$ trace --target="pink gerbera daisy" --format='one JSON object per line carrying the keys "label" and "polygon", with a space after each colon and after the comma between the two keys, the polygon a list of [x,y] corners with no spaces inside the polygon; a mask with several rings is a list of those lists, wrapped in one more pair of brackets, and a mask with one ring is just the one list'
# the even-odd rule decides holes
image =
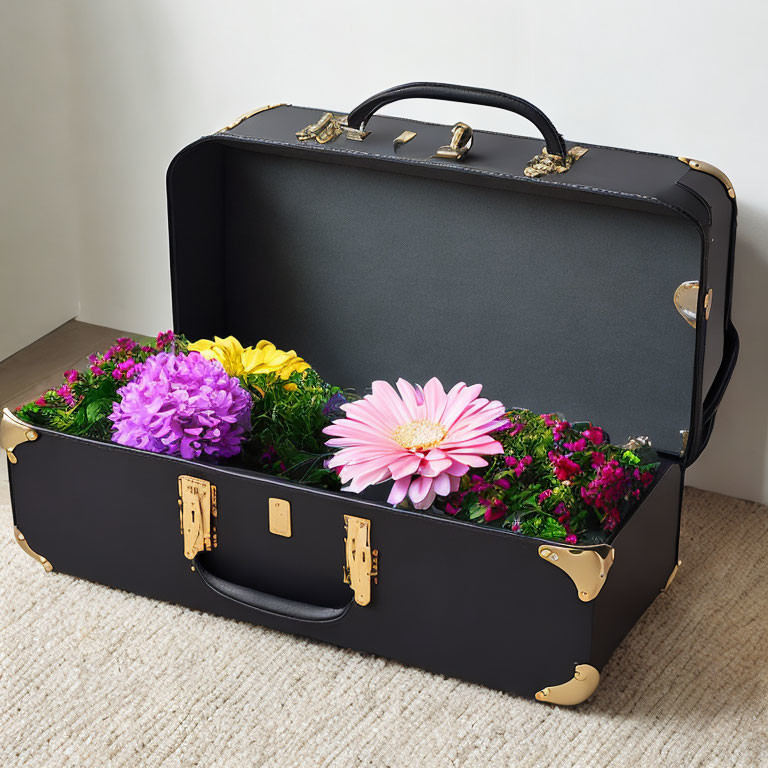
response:
{"label": "pink gerbera daisy", "polygon": [[414,386],[402,379],[397,382],[397,391],[386,381],[373,382],[371,394],[360,400],[342,405],[346,418],[336,420],[323,431],[333,438],[327,441],[328,446],[341,448],[328,462],[328,468],[338,467],[346,490],[359,493],[369,486],[391,479],[395,481],[388,498],[389,504],[399,504],[408,495],[417,509],[429,509],[437,495],[444,496],[458,490],[460,477],[472,467],[487,466],[484,456],[503,453],[502,445],[488,435],[509,423],[503,416],[506,408],[499,402],[478,397],[483,386],[458,383],[447,394],[438,378],[432,378],[424,387]]}

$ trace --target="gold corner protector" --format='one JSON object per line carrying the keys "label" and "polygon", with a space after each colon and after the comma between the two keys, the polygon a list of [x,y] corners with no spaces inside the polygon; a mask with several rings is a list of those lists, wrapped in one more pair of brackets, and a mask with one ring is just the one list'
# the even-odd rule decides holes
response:
{"label": "gold corner protector", "polygon": [[538,547],[538,553],[541,558],[565,572],[571,579],[576,587],[579,599],[584,602],[588,602],[596,598],[605,584],[608,573],[614,562],[615,554],[614,548],[606,544],[578,548],[561,546],[552,544],[545,544]]}
{"label": "gold corner protector", "polygon": [[18,460],[14,453],[14,449],[21,443],[33,441],[38,439],[38,433],[27,423],[23,421],[13,414],[8,408],[4,408],[0,420],[0,446],[5,451],[9,461],[13,464],[16,464]]}
{"label": "gold corner protector", "polygon": [[535,693],[536,701],[565,706],[571,706],[579,704],[587,700],[597,689],[600,679],[600,672],[590,664],[577,664],[575,668],[573,678],[565,683],[544,688]]}
{"label": "gold corner protector", "polygon": [[262,112],[282,106],[286,106],[286,103],[279,103],[275,104],[271,104],[262,106],[241,115],[229,124],[214,133],[224,133],[233,129],[246,120]]}
{"label": "gold corner protector", "polygon": [[681,565],[682,565],[682,561],[678,560],[676,564],[670,574],[665,585],[661,591],[662,594],[666,594],[675,578]]}
{"label": "gold corner protector", "polygon": [[715,177],[724,185],[728,195],[731,199],[735,199],[736,195],[733,185],[727,175],[717,167],[707,162],[693,159],[682,156],[678,156],[678,160],[688,165],[691,169],[706,173]]}
{"label": "gold corner protector", "polygon": [[31,548],[26,538],[18,527],[14,526],[14,538],[24,552],[41,564],[46,572],[50,572],[53,571],[53,566],[46,558],[35,551]]}

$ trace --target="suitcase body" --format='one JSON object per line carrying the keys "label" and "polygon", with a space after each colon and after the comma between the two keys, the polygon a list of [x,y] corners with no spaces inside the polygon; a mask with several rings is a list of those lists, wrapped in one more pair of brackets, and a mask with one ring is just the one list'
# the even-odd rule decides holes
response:
{"label": "suitcase body", "polygon": [[[585,145],[574,153],[538,109],[502,93],[418,83],[378,94],[347,117],[284,105],[263,109],[181,151],[168,170],[174,327],[192,339],[232,333],[247,343],[266,338],[307,358],[326,381],[364,389],[374,378],[484,382],[486,394],[512,406],[560,412],[605,426],[615,442],[647,434],[663,458],[655,484],[606,545],[567,546],[430,514],[394,509],[375,500],[306,487],[247,470],[162,456],[25,426],[5,412],[0,440],[12,460],[9,466],[17,541],[47,567],[118,588],[359,650],[552,703],[574,704],[590,696],[612,651],[676,572],[683,471],[704,448],[735,362],[739,340],[729,318],[736,208],[726,177],[698,161]],[[542,131],[543,141],[372,115],[383,104],[416,96],[489,104],[524,114]]]}

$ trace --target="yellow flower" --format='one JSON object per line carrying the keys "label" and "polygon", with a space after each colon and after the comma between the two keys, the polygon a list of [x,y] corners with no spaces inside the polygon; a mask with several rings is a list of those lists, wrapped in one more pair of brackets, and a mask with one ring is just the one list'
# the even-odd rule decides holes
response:
{"label": "yellow flower", "polygon": [[241,376],[249,374],[264,374],[275,373],[282,379],[286,379],[294,372],[302,372],[312,367],[296,354],[294,350],[282,351],[266,340],[262,340],[254,347],[243,348],[239,341],[230,335],[224,339],[215,336],[213,341],[202,339],[189,345],[189,350],[198,352],[207,359],[218,359],[230,376]]}

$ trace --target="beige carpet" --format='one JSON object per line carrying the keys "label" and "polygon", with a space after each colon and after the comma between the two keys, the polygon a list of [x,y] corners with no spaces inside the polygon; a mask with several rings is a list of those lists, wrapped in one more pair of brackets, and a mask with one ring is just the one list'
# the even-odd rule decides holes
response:
{"label": "beige carpet", "polygon": [[162,604],[53,573],[48,575],[12,541],[8,488],[4,472],[0,480],[0,767],[221,766],[339,767],[502,766],[768,766],[768,508],[694,490],[687,492],[682,550],[683,566],[670,592],[658,600],[613,657],[593,698],[577,709],[560,709],[403,667],[395,663]]}

